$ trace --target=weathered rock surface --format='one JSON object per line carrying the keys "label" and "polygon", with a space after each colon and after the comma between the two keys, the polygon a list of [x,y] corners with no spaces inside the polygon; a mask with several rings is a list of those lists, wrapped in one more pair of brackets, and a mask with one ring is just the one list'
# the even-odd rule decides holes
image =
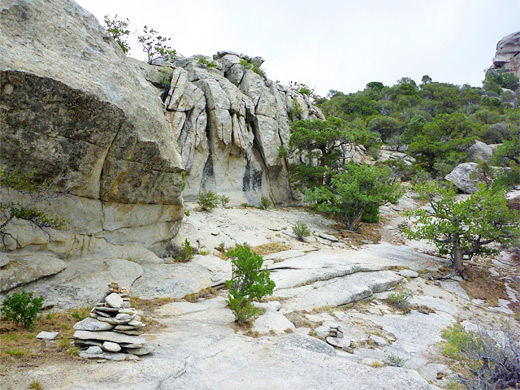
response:
{"label": "weathered rock surface", "polygon": [[180,263],[156,265],[144,265],[144,275],[133,284],[132,289],[133,293],[142,298],[149,299],[165,297],[178,298],[182,298],[186,295],[206,288],[221,285],[231,277],[231,264],[213,255],[197,256],[188,263]]}
{"label": "weathered rock surface", "polygon": [[276,290],[274,294],[276,297],[285,298],[282,304],[282,308],[284,312],[324,307],[329,306],[333,307],[347,304],[359,300],[367,298],[378,292],[387,290],[398,284],[403,278],[392,272],[384,271],[379,272],[368,272],[355,274],[324,281],[317,282],[311,285],[307,285],[285,289]]}
{"label": "weathered rock surface", "polygon": [[497,69],[502,69],[513,73],[520,78],[520,32],[515,32],[501,39],[497,44],[496,53],[493,62],[493,67]]}
{"label": "weathered rock surface", "polygon": [[477,140],[476,139],[474,144],[465,151],[468,153],[468,159],[474,162],[483,161],[487,161],[491,157],[495,150],[497,145],[489,145]]}
{"label": "weathered rock surface", "polygon": [[44,277],[56,274],[62,271],[67,267],[67,263],[53,256],[32,254],[25,255],[13,255],[9,258],[11,259],[7,267],[0,269],[0,292],[7,291],[16,287]]}
{"label": "weathered rock surface", "polygon": [[[0,62],[0,165],[8,170],[17,169],[22,172],[37,171],[38,177],[55,182],[59,189],[68,191],[73,195],[54,207],[55,213],[72,222],[70,228],[72,233],[99,235],[113,243],[139,242],[149,247],[174,236],[182,218],[182,200],[180,195],[182,162],[173,134],[163,114],[162,104],[154,88],[107,34],[93,16],[69,0],[58,0],[51,3],[40,0],[5,0],[0,10],[0,44],[2,51]],[[131,231],[139,227],[137,234]]]}
{"label": "weathered rock surface", "polygon": [[[477,163],[471,162],[463,163],[458,165],[453,171],[446,175],[445,179],[453,183],[457,188],[463,192],[468,194],[475,193],[478,189],[478,184],[484,182],[484,180],[491,180],[490,176],[484,177],[486,176],[482,171],[478,169]],[[503,168],[497,167],[492,167],[494,173],[498,173]]]}
{"label": "weathered rock surface", "polygon": [[[288,143],[291,121],[297,119],[324,119],[322,114],[307,97],[292,89],[279,85],[248,68],[241,61],[253,61],[258,66],[263,60],[229,52],[220,52],[213,60],[217,67],[210,69],[197,62],[201,56],[180,59],[174,64],[178,67],[173,73],[170,90],[165,101],[167,116],[180,147],[182,156],[187,172],[187,185],[183,195],[189,200],[193,200],[201,189],[209,189],[229,196],[234,203],[248,202],[255,205],[259,204],[261,196],[267,196],[277,203],[286,203],[293,200],[288,183],[285,163],[278,155],[279,147]],[[296,112],[297,116],[290,117],[290,112]]]}
{"label": "weathered rock surface", "polygon": [[[143,273],[143,268],[137,263],[119,259],[92,259],[79,259],[65,263],[67,268],[51,278],[37,280],[33,282],[25,284],[23,288],[28,291],[34,291],[35,296],[44,295],[44,306],[54,306],[64,309],[83,307],[86,301],[96,302],[99,298],[99,292],[105,290],[107,285],[112,282],[116,282],[122,285],[132,285],[136,279],[140,277]],[[5,271],[0,270],[0,273]]]}

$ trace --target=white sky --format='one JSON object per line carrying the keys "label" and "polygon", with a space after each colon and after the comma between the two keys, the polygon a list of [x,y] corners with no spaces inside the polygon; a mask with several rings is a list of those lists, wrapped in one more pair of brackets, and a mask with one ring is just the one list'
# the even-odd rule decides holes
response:
{"label": "white sky", "polygon": [[[304,82],[323,96],[331,89],[347,92],[362,90],[369,81],[379,81],[391,86],[402,77],[410,77],[419,82],[425,74],[439,81],[480,86],[486,69],[491,65],[497,42],[503,37],[520,30],[520,0],[258,0],[252,1],[240,0],[75,0],[102,21],[105,14],[123,19],[129,18],[131,30],[140,31],[145,24],[172,38],[170,45],[184,56],[196,54],[212,55],[221,49],[263,57],[266,61],[262,67],[269,78],[287,84],[291,81]],[[144,59],[144,55],[136,45],[130,54],[134,57]]]}

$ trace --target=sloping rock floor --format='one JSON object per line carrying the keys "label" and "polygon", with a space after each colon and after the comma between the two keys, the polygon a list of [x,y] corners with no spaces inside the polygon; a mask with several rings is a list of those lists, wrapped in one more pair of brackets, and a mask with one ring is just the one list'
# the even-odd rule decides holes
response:
{"label": "sloping rock floor", "polygon": [[[75,361],[43,364],[29,369],[12,368],[7,377],[11,386],[38,380],[46,387],[58,389],[243,389],[299,389],[303,388],[324,389],[431,389],[448,385],[450,370],[439,361],[435,346],[441,339],[441,329],[488,309],[472,303],[456,282],[433,283],[416,275],[439,267],[444,261],[404,246],[398,246],[384,242],[356,248],[346,241],[332,239],[332,221],[297,210],[261,210],[233,208],[205,213],[192,210],[178,239],[188,238],[203,250],[210,250],[223,242],[227,247],[243,242],[259,245],[275,242],[285,242],[291,249],[263,256],[277,287],[272,298],[258,305],[266,309],[249,331],[234,328],[234,316],[226,306],[224,290],[213,298],[191,303],[185,301],[171,302],[160,307],[153,316],[164,326],[158,332],[141,335],[156,351],[134,362],[108,362],[103,365]],[[132,295],[142,298],[179,298],[207,287],[219,287],[230,275],[230,264],[215,255],[219,252],[213,249],[213,254],[198,256],[188,263],[141,264],[126,260],[95,260],[69,263],[66,268],[55,276],[25,284],[24,288],[44,294],[57,307],[70,307],[86,296],[96,300],[110,281],[129,286]],[[429,310],[413,310],[407,315],[399,313],[384,303],[383,298],[397,287],[413,292],[412,304]],[[301,219],[314,231],[312,238],[303,243],[291,237],[290,226]],[[380,367],[391,355],[404,361],[404,367]],[[396,235],[395,217],[383,229],[393,230],[385,236]],[[108,275],[94,271],[102,266]],[[72,369],[75,375],[62,375]],[[347,306],[364,299],[364,303]]]}

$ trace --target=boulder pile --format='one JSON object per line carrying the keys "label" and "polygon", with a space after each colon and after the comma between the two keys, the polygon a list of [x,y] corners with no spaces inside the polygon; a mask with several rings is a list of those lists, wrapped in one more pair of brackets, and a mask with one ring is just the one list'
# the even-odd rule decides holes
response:
{"label": "boulder pile", "polygon": [[111,283],[105,297],[95,305],[88,317],[74,325],[75,332],[73,336],[75,345],[87,349],[80,352],[81,357],[88,358],[114,360],[136,360],[139,356],[149,354],[153,349],[145,345],[145,339],[140,336],[141,330],[144,326],[135,308],[131,308],[129,291],[125,288],[121,288],[117,283]]}

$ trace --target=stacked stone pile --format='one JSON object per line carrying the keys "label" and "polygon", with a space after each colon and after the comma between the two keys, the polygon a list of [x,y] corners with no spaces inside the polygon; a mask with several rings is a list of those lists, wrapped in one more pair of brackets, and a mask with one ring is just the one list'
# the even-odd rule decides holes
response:
{"label": "stacked stone pile", "polygon": [[77,346],[87,349],[80,353],[80,357],[113,360],[136,360],[138,356],[150,353],[153,349],[145,345],[145,340],[140,335],[140,330],[144,325],[136,310],[131,307],[129,293],[127,289],[119,287],[117,283],[111,283],[107,294],[92,310],[89,317],[74,325],[75,333],[73,337]]}

